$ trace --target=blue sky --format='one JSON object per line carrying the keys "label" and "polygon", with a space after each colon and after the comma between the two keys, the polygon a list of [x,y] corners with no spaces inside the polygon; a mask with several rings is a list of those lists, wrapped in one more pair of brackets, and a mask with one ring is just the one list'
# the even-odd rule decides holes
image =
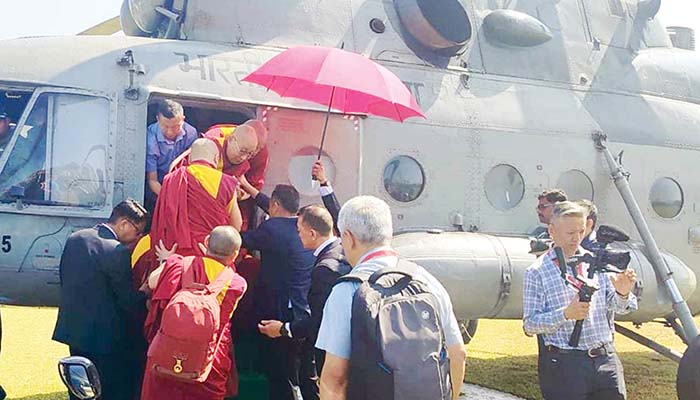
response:
{"label": "blue sky", "polygon": [[[24,36],[49,35],[69,35],[77,33],[119,14],[122,0],[0,0],[3,4],[3,19],[0,25],[0,39]],[[678,25],[694,27],[700,39],[700,0],[662,0],[662,8],[660,16],[666,25]]]}
{"label": "blue sky", "polygon": [[0,0],[3,4],[3,18],[0,24],[0,39],[24,36],[59,35],[71,35],[82,31],[103,21],[118,15],[123,0]]}

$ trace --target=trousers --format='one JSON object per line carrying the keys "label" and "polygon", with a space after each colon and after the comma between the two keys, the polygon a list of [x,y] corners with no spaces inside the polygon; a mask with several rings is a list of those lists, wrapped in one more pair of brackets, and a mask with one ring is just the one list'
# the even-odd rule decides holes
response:
{"label": "trousers", "polygon": [[544,399],[549,400],[626,400],[626,395],[623,367],[616,353],[591,357],[584,352],[568,353],[553,352],[543,348],[540,353],[539,363],[540,386]]}

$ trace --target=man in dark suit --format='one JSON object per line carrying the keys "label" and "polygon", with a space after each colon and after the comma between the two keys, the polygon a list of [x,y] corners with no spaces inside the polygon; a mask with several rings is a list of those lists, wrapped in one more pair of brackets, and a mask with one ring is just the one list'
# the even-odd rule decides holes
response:
{"label": "man in dark suit", "polygon": [[334,231],[337,232],[338,228],[337,227],[338,216],[341,206],[335,195],[334,191],[326,175],[325,168],[321,160],[317,160],[312,167],[312,177],[320,183],[320,193],[324,205],[329,212],[332,218]]}
{"label": "man in dark suit", "polygon": [[301,209],[297,225],[299,236],[306,249],[313,249],[316,257],[311,276],[311,285],[308,295],[308,299],[311,310],[311,317],[304,320],[296,320],[285,322],[274,320],[260,322],[264,327],[260,330],[270,338],[279,338],[284,334],[289,337],[297,339],[305,339],[308,352],[312,352],[317,372],[320,375],[325,355],[322,351],[314,348],[314,346],[323,314],[324,305],[337,279],[349,272],[351,268],[344,258],[340,240],[333,233],[333,220],[329,211],[320,205],[311,205]]}
{"label": "man in dark suit", "polygon": [[[251,187],[245,180],[241,178],[241,186],[254,197],[258,206],[269,213],[271,218],[264,222],[255,230],[242,232],[243,246],[250,251],[257,250],[261,252],[261,267],[252,288],[253,302],[257,321],[268,320],[302,320],[308,318],[310,313],[307,295],[310,285],[314,257],[311,251],[304,248],[297,232],[297,213],[299,206],[299,193],[290,185],[277,185],[270,198]],[[306,377],[298,378],[299,354],[299,343],[289,338],[274,341],[262,335],[260,345],[265,372],[270,384],[270,400],[293,400],[295,388],[300,381],[306,381]]]}
{"label": "man in dark suit", "polygon": [[133,372],[137,367],[133,365],[136,360],[128,349],[132,346],[129,325],[130,317],[144,310],[146,296],[133,288],[130,264],[130,251],[128,246],[141,236],[146,225],[147,211],[135,200],[126,200],[115,207],[107,223],[73,233],[67,240],[60,263],[61,296],[58,317],[53,336],[53,340],[69,345],[70,355],[87,357],[95,364],[100,374],[103,391],[102,400],[130,400],[134,398],[137,378]]}

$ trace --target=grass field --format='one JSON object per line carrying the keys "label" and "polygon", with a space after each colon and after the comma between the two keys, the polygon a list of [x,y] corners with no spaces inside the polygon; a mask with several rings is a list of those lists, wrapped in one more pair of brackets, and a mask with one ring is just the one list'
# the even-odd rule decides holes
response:
{"label": "grass field", "polygon": [[[0,382],[8,393],[9,399],[36,400],[55,400],[67,398],[57,373],[56,361],[69,353],[66,347],[50,340],[56,317],[56,309],[45,308],[2,307],[3,329],[2,354],[0,358]],[[468,348],[467,381],[514,394],[529,399],[540,399],[536,374],[536,356],[537,350],[535,340],[523,335],[520,321],[480,321],[476,337]],[[666,400],[675,399],[675,374],[677,365],[625,338],[618,335],[616,344],[625,368],[629,399],[636,400]],[[682,352],[684,346],[670,330],[654,324],[648,324],[639,329],[640,333]]]}

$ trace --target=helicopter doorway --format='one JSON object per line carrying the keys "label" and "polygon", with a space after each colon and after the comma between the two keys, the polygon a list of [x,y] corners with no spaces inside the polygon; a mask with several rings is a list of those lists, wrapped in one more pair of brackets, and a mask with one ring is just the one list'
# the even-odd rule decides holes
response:
{"label": "helicopter doorway", "polygon": [[[277,184],[290,184],[298,190],[302,205],[320,202],[318,183],[311,179],[311,169],[318,156],[319,146],[326,115],[325,112],[256,104],[154,94],[149,101],[147,122],[149,126],[156,122],[158,102],[163,99],[168,99],[178,102],[184,107],[185,121],[195,127],[203,135],[210,127],[220,124],[240,125],[250,119],[260,119],[268,129],[268,142],[269,160],[265,175],[265,184],[262,191],[269,194]],[[344,200],[359,193],[361,185],[361,150],[363,122],[361,117],[333,114],[329,118],[326,141],[321,157],[325,167],[327,176],[331,182],[339,199]]]}

